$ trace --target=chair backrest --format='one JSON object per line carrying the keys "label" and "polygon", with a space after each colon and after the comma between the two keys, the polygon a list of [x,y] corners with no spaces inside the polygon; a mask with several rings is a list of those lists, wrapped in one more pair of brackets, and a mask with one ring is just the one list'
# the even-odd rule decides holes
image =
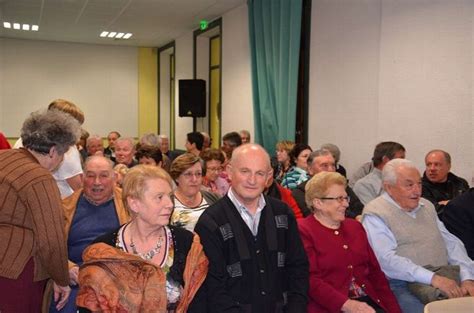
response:
{"label": "chair backrest", "polygon": [[443,300],[432,302],[428,304],[424,307],[424,313],[474,313],[474,297],[464,297],[462,298],[458,298]]}

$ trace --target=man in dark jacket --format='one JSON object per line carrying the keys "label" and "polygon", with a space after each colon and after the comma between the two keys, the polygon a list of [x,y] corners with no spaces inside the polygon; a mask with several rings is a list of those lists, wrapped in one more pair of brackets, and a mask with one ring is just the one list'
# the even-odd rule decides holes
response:
{"label": "man in dark jacket", "polygon": [[[311,177],[321,172],[335,172],[335,160],[330,151],[324,150],[314,150],[309,156],[307,161],[308,165],[308,171]],[[346,216],[349,217],[354,218],[361,214],[364,206],[363,205],[357,196],[349,186],[346,187],[346,192],[350,198],[348,209],[346,211]],[[305,217],[311,213],[305,202],[305,187],[308,180],[297,186],[297,188],[292,190],[292,194]]]}
{"label": "man in dark jacket", "polygon": [[205,283],[208,302],[208,312],[284,313],[306,312],[308,284],[308,261],[298,232],[295,218],[288,206],[281,201],[263,195],[264,188],[271,171],[269,156],[261,146],[254,144],[248,144],[236,148],[233,152],[231,161],[228,167],[228,174],[232,181],[232,186],[224,197],[204,211],[195,228],[200,237],[205,252],[209,260],[209,270]]}
{"label": "man in dark jacket", "polygon": [[441,218],[445,208],[449,201],[459,195],[470,189],[466,180],[457,176],[450,172],[451,166],[451,156],[447,152],[437,149],[427,153],[425,160],[426,169],[422,179],[422,196],[434,204],[439,217]]}

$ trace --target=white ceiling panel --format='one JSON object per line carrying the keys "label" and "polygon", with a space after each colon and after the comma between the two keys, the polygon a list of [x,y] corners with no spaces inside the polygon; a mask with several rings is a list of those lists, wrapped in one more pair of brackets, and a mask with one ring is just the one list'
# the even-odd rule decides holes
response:
{"label": "white ceiling panel", "polygon": [[[221,16],[226,12],[247,2],[244,0],[0,0],[0,37],[86,43],[154,47],[159,47],[180,36],[199,27],[199,21],[203,19],[212,20]],[[41,29],[37,32],[28,32],[3,28],[3,21],[33,24],[38,24]],[[104,30],[120,32],[129,32],[134,34],[130,40],[116,40],[99,38],[99,34]]]}

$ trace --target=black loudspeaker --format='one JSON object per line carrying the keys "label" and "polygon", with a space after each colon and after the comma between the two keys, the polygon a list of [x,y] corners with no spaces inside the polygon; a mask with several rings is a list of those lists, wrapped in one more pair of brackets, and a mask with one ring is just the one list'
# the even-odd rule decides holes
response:
{"label": "black loudspeaker", "polygon": [[206,81],[199,79],[191,79],[189,80],[179,80],[179,117],[206,117]]}

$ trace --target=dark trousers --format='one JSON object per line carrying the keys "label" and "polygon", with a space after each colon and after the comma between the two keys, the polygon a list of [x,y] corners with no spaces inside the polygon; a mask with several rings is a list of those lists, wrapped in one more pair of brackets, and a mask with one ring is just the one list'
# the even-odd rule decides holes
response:
{"label": "dark trousers", "polygon": [[31,258],[27,263],[23,271],[17,279],[11,279],[0,277],[0,313],[36,313],[41,312],[41,307],[46,280],[35,282],[33,282],[34,272],[34,262]]}

